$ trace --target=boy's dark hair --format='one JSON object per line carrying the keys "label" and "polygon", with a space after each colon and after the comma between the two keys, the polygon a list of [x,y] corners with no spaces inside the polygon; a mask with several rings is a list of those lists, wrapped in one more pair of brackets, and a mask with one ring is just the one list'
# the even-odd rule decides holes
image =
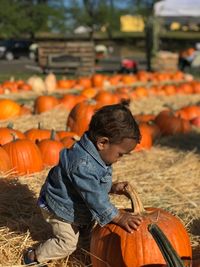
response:
{"label": "boy's dark hair", "polygon": [[125,138],[130,138],[135,139],[138,144],[140,142],[141,136],[139,128],[132,114],[127,105],[127,102],[122,103],[118,104],[104,106],[98,110],[96,112],[92,117],[89,126],[88,135],[92,142],[96,143],[98,137],[103,136],[109,138],[110,143],[119,143]]}

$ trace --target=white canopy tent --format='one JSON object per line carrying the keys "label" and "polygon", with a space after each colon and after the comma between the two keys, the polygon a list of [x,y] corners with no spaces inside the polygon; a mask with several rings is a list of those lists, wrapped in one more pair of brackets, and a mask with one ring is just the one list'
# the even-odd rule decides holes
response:
{"label": "white canopy tent", "polygon": [[200,0],[165,0],[157,2],[154,6],[154,13],[156,16],[167,17],[196,17],[200,18]]}

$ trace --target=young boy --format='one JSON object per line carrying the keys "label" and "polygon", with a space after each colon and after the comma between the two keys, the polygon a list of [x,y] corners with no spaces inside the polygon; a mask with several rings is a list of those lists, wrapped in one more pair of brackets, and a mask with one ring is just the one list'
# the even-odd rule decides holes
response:
{"label": "young boy", "polygon": [[60,160],[58,164],[51,169],[42,188],[38,202],[43,215],[47,222],[51,224],[54,236],[38,246],[36,249],[28,249],[24,255],[24,264],[49,262],[49,260],[65,258],[73,252],[79,246],[85,249],[89,250],[90,237],[92,228],[95,221],[102,226],[112,222],[117,224],[130,233],[138,228],[142,220],[141,216],[118,210],[109,200],[109,193],[122,194],[126,194],[126,188],[128,182],[112,183],[112,170],[111,165],[119,160],[123,155],[131,152],[140,141],[140,132],[137,124],[127,106],[123,104],[117,104],[102,107],[94,114],[89,125],[89,129],[72,148],[62,150],[60,154]]}

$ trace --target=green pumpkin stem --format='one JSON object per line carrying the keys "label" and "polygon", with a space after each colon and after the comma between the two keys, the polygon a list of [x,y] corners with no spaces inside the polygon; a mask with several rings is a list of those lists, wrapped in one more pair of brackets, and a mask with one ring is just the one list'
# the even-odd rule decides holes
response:
{"label": "green pumpkin stem", "polygon": [[158,225],[154,224],[149,224],[148,226],[148,230],[151,234],[156,242],[167,264],[168,267],[184,267],[183,261],[181,259],[175,250],[166,236],[163,232],[159,227]]}
{"label": "green pumpkin stem", "polygon": [[55,140],[56,134],[56,133],[55,129],[52,129],[51,132],[50,138],[51,140]]}
{"label": "green pumpkin stem", "polygon": [[14,122],[9,122],[7,126],[8,129],[13,129],[14,124],[12,123]]}

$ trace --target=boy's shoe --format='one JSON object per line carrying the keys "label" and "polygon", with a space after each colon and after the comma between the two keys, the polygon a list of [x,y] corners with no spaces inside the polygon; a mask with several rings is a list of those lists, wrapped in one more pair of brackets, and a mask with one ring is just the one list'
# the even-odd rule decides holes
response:
{"label": "boy's shoe", "polygon": [[38,265],[40,267],[49,267],[45,264],[41,264],[35,260],[30,259],[29,254],[35,250],[32,248],[28,248],[25,252],[23,256],[23,264],[31,266],[36,265]]}

